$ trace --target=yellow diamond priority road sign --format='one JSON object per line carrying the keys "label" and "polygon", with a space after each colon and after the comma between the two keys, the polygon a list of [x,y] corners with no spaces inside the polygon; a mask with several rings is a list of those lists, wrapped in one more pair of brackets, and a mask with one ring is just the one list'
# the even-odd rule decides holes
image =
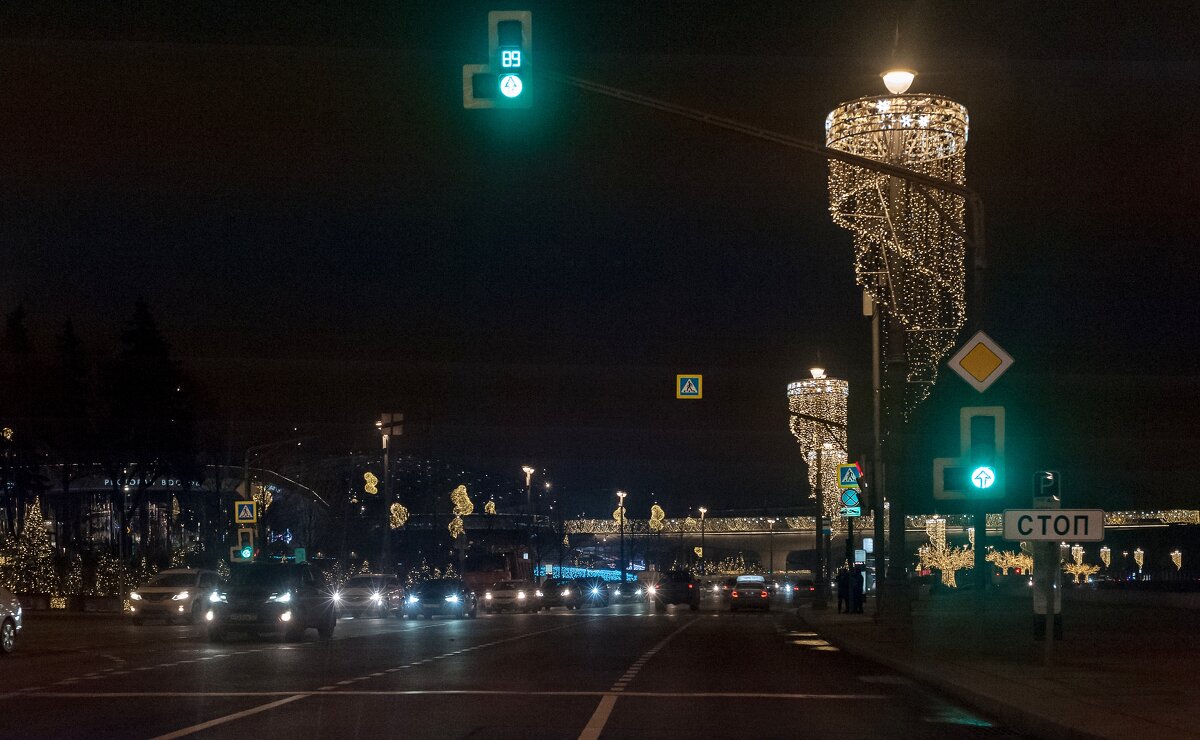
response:
{"label": "yellow diamond priority road sign", "polygon": [[983,332],[979,331],[967,341],[949,361],[949,367],[979,392],[983,392],[1013,364],[1013,358]]}

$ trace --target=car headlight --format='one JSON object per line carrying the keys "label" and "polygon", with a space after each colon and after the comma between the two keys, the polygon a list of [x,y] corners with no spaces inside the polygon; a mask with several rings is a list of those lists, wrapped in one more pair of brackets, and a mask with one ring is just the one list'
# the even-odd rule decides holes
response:
{"label": "car headlight", "polygon": [[189,592],[185,590],[172,596],[172,600],[177,601],[185,600],[189,598],[190,594]]}
{"label": "car headlight", "polygon": [[342,598],[340,591],[334,591],[331,597],[333,602],[337,603],[341,602]]}
{"label": "car headlight", "polygon": [[544,596],[543,592],[540,589],[535,591],[535,596],[540,598]]}
{"label": "car headlight", "polygon": [[371,594],[370,598],[372,602],[379,603],[382,601],[382,595],[377,592]]}
{"label": "car headlight", "polygon": [[292,612],[289,610],[284,612],[279,616],[280,621],[285,622],[289,622],[292,617]]}
{"label": "car headlight", "polygon": [[518,591],[517,594],[517,599],[525,599],[527,594],[523,591]]}
{"label": "car headlight", "polygon": [[599,589],[597,588],[593,588],[590,592],[594,595],[598,595],[599,593]]}
{"label": "car headlight", "polygon": [[639,596],[642,595],[642,589],[640,588],[636,588],[634,594],[635,596]]}
{"label": "car headlight", "polygon": [[208,598],[211,603],[215,603],[224,600],[222,595],[219,591],[215,590],[210,593]]}
{"label": "car headlight", "polygon": [[561,592],[561,596],[566,597],[570,595],[570,591],[569,589],[565,589]]}
{"label": "car headlight", "polygon": [[445,597],[445,601],[451,603],[458,603],[459,599],[458,595],[452,594]]}
{"label": "car headlight", "polygon": [[136,601],[142,600],[142,596],[138,592],[134,591],[130,593],[130,599]]}
{"label": "car headlight", "polygon": [[485,592],[485,597],[484,595],[485,600],[491,600],[492,596],[491,592]]}
{"label": "car headlight", "polygon": [[278,603],[289,603],[291,600],[291,592],[284,592],[286,593],[273,595],[269,597],[268,601]]}
{"label": "car headlight", "polygon": [[621,594],[621,592],[620,588],[616,588],[614,591],[614,595],[619,597]]}
{"label": "car headlight", "polygon": [[652,595],[656,593],[656,586],[651,585],[647,587],[647,592]]}
{"label": "car headlight", "polygon": [[419,598],[414,595],[410,595],[407,600],[407,604],[414,605],[419,603]]}
{"label": "car headlight", "polygon": [[205,620],[211,622],[214,618],[214,613],[210,608],[205,614]]}

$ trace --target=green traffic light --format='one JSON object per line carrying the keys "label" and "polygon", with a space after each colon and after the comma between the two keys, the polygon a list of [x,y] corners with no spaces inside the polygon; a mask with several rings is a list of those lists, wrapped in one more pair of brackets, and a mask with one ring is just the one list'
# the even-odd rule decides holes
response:
{"label": "green traffic light", "polygon": [[995,483],[996,475],[994,469],[989,466],[980,466],[973,470],[970,478],[972,485],[979,489],[985,489],[989,488]]}
{"label": "green traffic light", "polygon": [[252,557],[253,551],[250,546],[246,546],[241,549],[240,556],[244,559],[248,559]]}

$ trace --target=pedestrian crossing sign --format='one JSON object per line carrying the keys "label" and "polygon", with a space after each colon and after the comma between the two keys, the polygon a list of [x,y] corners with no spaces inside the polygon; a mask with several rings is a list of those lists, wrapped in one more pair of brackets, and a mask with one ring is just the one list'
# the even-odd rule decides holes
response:
{"label": "pedestrian crossing sign", "polygon": [[235,504],[235,515],[234,519],[236,524],[252,524],[257,522],[256,505],[255,501],[237,501]]}
{"label": "pedestrian crossing sign", "polygon": [[696,374],[681,374],[676,376],[676,399],[698,399],[702,398],[702,375]]}
{"label": "pedestrian crossing sign", "polygon": [[859,479],[861,475],[861,470],[856,462],[854,463],[839,464],[838,469],[838,482],[839,488],[855,488],[859,487]]}

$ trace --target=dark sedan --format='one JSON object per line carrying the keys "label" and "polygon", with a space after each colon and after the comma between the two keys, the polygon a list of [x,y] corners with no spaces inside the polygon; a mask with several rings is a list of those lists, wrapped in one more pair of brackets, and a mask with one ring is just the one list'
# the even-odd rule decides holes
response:
{"label": "dark sedan", "polygon": [[460,579],[450,578],[425,581],[414,587],[409,594],[405,602],[405,613],[412,617],[424,617],[431,620],[434,616],[450,616],[458,618],[476,618],[478,611],[478,604],[475,592]]}
{"label": "dark sedan", "polygon": [[324,586],[320,573],[306,564],[255,562],[249,564],[233,566],[227,587],[213,593],[205,616],[210,641],[222,641],[230,630],[254,633],[282,633],[286,640],[300,640],[307,628],[315,628],[322,638],[331,638],[337,621],[332,596]]}
{"label": "dark sedan", "polygon": [[558,579],[550,578],[543,582],[541,589],[542,593],[541,606],[547,609],[558,606],[568,609],[578,609],[581,604],[581,590],[575,580],[569,579]]}
{"label": "dark sedan", "polygon": [[602,578],[596,577],[574,579],[575,587],[579,590],[581,602],[584,606],[593,607],[599,607],[608,606],[610,599],[609,585]]}

